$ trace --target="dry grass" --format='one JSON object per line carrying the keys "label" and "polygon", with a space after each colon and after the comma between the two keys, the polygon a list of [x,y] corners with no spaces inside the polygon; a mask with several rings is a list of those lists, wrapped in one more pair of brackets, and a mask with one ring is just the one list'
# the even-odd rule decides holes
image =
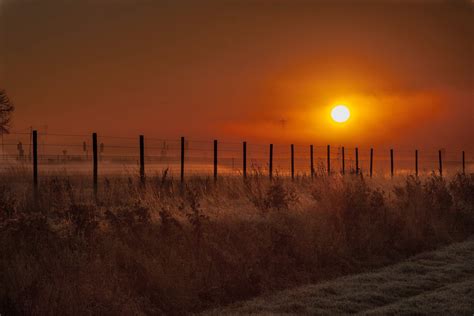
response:
{"label": "dry grass", "polygon": [[192,178],[182,187],[165,173],[148,179],[146,189],[133,177],[102,179],[98,201],[93,200],[88,178],[53,176],[41,183],[38,203],[33,202],[30,186],[19,183],[23,176],[20,170],[9,176],[2,176],[0,187],[0,314],[180,314],[199,311],[287,288],[366,270],[402,260],[412,255],[463,239],[474,233],[474,176],[457,176],[450,181],[434,176],[421,180],[411,177],[395,181],[369,180],[353,176],[310,179],[300,178],[293,182],[280,178],[272,183],[257,173],[244,183],[238,178],[223,178],[216,184],[209,178]]}
{"label": "dry grass", "polygon": [[315,285],[305,286],[281,292],[205,313],[206,315],[293,314],[328,315],[353,314],[376,315],[472,315],[474,307],[474,239],[465,242],[457,243],[443,249],[418,255],[402,263],[372,272],[345,277]]}

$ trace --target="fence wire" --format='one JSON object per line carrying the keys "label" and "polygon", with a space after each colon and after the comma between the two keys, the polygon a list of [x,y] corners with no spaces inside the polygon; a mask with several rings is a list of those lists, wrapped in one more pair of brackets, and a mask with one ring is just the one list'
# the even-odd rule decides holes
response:
{"label": "fence wire", "polygon": [[[76,134],[56,134],[38,133],[38,170],[40,174],[62,173],[87,175],[92,172],[93,151],[92,136]],[[140,164],[140,146],[138,137],[126,137],[98,135],[97,154],[100,175],[108,175],[138,173]],[[144,155],[146,175],[160,174],[165,170],[171,175],[179,177],[181,170],[181,139],[171,139],[149,138],[145,136]],[[12,133],[2,135],[0,157],[0,172],[19,170],[29,172],[32,168],[33,149],[31,133]],[[196,175],[212,176],[214,172],[214,141],[184,139],[184,176]],[[360,172],[368,175],[370,171],[370,147],[358,147],[358,160],[355,147],[330,146],[329,166],[332,173],[342,172],[343,160],[345,172]],[[217,169],[219,175],[241,175],[243,171],[243,143],[218,141],[217,154]],[[270,144],[253,143],[247,142],[246,157],[247,173],[257,172],[265,174],[269,172]],[[273,144],[273,175],[291,176],[291,144]],[[415,174],[415,148],[411,149],[394,147],[393,169],[396,175]],[[294,176],[311,176],[310,144],[294,144]],[[420,175],[439,172],[439,149],[431,148],[418,148],[418,167]],[[454,174],[463,170],[462,159],[462,150],[441,149],[443,174]],[[389,175],[391,169],[390,148],[373,148],[372,170],[374,175]],[[313,150],[313,165],[315,173],[327,173],[328,167],[327,146],[314,145]],[[465,152],[465,173],[474,173],[474,158],[471,152]]]}

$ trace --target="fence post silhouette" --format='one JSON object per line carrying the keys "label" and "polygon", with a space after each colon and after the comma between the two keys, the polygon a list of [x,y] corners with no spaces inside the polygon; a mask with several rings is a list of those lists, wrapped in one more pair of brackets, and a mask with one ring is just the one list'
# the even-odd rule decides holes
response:
{"label": "fence post silhouette", "polygon": [[439,168],[440,177],[444,176],[443,175],[442,157],[442,153],[440,149],[438,152]]}
{"label": "fence post silhouette", "polygon": [[465,153],[466,152],[462,151],[462,172],[464,176],[465,174]]}
{"label": "fence post silhouette", "polygon": [[331,175],[331,145],[328,145],[328,151],[327,155],[328,157],[327,156],[328,160],[328,176]]}
{"label": "fence post silhouette", "polygon": [[98,187],[98,159],[97,140],[97,133],[93,133],[92,135],[93,151],[93,183],[94,195],[95,199],[97,199]]}
{"label": "fence post silhouette", "polygon": [[217,181],[218,173],[218,141],[216,140],[214,140],[214,181]]}
{"label": "fence post silhouette", "polygon": [[269,179],[272,180],[273,176],[273,144],[270,144],[269,159]]}
{"label": "fence post silhouette", "polygon": [[182,184],[184,181],[184,169],[185,151],[185,138],[183,137],[181,137],[181,153],[180,170],[180,180]]}
{"label": "fence post silhouette", "polygon": [[247,143],[245,140],[243,143],[243,178],[246,179],[247,177]]}
{"label": "fence post silhouette", "polygon": [[371,148],[370,151],[370,176],[372,179],[373,173],[373,148]]}
{"label": "fence post silhouette", "polygon": [[294,144],[291,144],[291,172],[291,177],[293,181],[294,179]]}
{"label": "fence post silhouette", "polygon": [[391,169],[391,177],[395,176],[394,175],[394,160],[393,149],[390,149],[390,153]]}
{"label": "fence post silhouette", "polygon": [[33,191],[35,203],[37,201],[38,182],[38,158],[37,147],[38,149],[37,142],[37,132],[38,131],[34,130],[32,131],[32,135],[33,149],[32,147],[33,153],[33,186],[34,192]]}
{"label": "fence post silhouette", "polygon": [[345,175],[345,150],[343,145],[341,149],[342,159],[342,174]]}
{"label": "fence post silhouette", "polygon": [[[103,145],[98,143],[98,136],[96,132],[92,133],[93,183],[93,190],[96,200],[98,196],[98,164],[101,157],[99,156],[103,149]],[[33,164],[33,181],[34,195],[36,196],[39,185],[38,162],[39,158],[38,151],[38,130],[31,130],[31,156]],[[146,184],[145,163],[145,144],[144,135],[139,135],[139,175],[141,184]],[[213,177],[216,182],[219,178],[218,173],[218,139],[213,140]],[[187,145],[185,141],[185,137],[181,137],[181,153],[180,176],[181,182],[184,182],[185,152]],[[316,175],[314,160],[314,144],[309,145],[310,153],[310,174],[312,180]],[[440,177],[444,177],[446,173],[443,166],[444,157],[443,150],[438,150],[438,169]],[[243,141],[243,178],[247,179],[247,142]],[[269,144],[269,179],[273,180],[273,150],[274,144]],[[295,145],[291,143],[291,179],[295,180]],[[370,147],[369,174],[372,179],[374,172],[374,147]],[[393,179],[395,174],[394,161],[394,148],[390,148],[390,174]],[[327,174],[331,176],[331,145],[327,144]],[[359,148],[355,146],[355,171],[358,176],[361,171],[359,161]],[[415,176],[419,178],[419,150],[415,148]],[[345,173],[345,147],[341,145],[341,170],[343,176]],[[465,151],[461,150],[461,170],[462,174],[466,175],[466,168]],[[451,171],[448,158],[448,174],[449,175]],[[458,167],[453,169],[455,172],[459,172],[459,164]],[[433,160],[425,157],[425,160],[433,162]],[[68,157],[65,150],[64,157]],[[365,167],[363,167],[363,174],[365,174]],[[337,166],[335,166],[335,172],[337,173]],[[423,169],[422,174],[427,173]],[[335,156],[340,156],[337,152]],[[58,161],[60,156],[58,154]]]}
{"label": "fence post silhouette", "polygon": [[358,147],[356,147],[355,150],[355,155],[356,171],[357,176],[359,173],[359,162]]}
{"label": "fence post silhouette", "polygon": [[418,150],[415,150],[415,175],[417,178],[419,173],[418,168]]}
{"label": "fence post silhouette", "polygon": [[144,148],[144,135],[140,135],[139,138],[140,156],[140,180],[142,184],[145,184],[145,167]]}

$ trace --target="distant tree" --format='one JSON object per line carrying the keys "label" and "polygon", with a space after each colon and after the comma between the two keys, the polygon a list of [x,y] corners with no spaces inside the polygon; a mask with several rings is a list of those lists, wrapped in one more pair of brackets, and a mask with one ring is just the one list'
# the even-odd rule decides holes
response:
{"label": "distant tree", "polygon": [[9,133],[11,118],[11,116],[14,110],[14,106],[11,102],[7,95],[5,90],[0,90],[0,135],[7,134]]}

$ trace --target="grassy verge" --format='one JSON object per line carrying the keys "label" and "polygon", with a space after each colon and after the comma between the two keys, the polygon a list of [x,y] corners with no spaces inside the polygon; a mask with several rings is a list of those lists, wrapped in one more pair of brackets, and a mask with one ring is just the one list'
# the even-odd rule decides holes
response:
{"label": "grassy verge", "polygon": [[474,307],[474,239],[460,243],[457,243],[437,251],[424,253],[402,263],[372,272],[345,277],[315,285],[304,286],[233,305],[226,308],[212,310],[204,314],[211,315],[290,314],[333,315],[344,314],[387,315],[472,315]]}

